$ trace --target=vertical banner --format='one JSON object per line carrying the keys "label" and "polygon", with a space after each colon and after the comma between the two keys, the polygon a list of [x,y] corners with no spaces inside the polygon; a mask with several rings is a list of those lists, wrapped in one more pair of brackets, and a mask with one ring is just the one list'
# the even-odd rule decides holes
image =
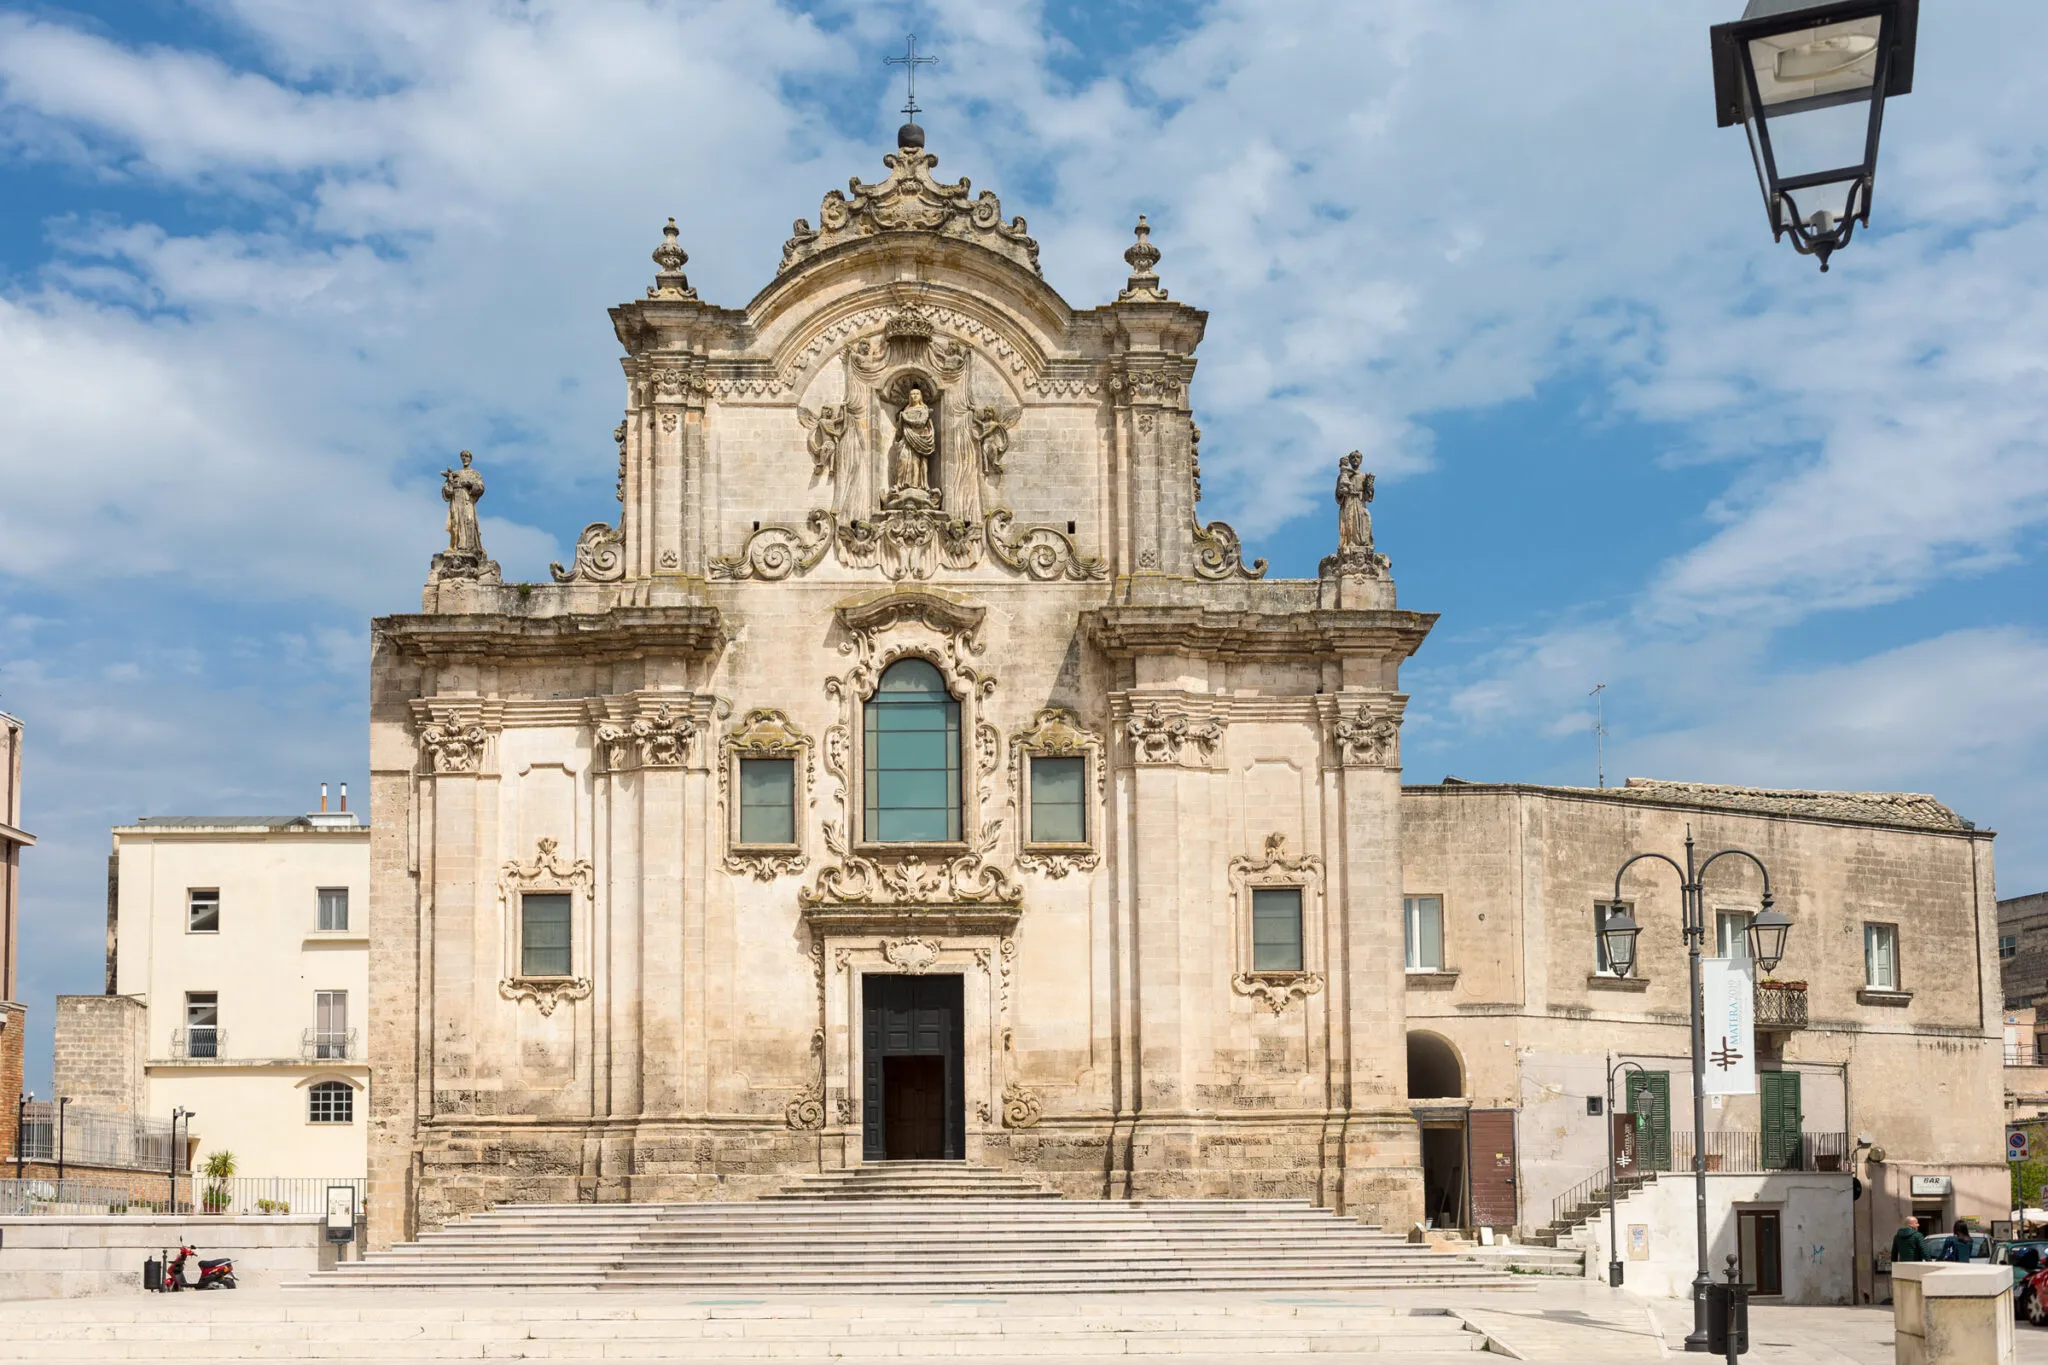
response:
{"label": "vertical banner", "polygon": [[1753,963],[1747,958],[1708,958],[1701,962],[1705,1059],[1704,1093],[1711,1095],[1755,1094],[1757,1090],[1755,1059]]}

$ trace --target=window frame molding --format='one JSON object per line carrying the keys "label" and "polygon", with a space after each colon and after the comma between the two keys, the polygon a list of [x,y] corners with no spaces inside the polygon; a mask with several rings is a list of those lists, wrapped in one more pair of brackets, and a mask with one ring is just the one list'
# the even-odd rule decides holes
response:
{"label": "window frame molding", "polygon": [[[724,808],[727,848],[722,864],[727,872],[752,876],[763,882],[802,872],[810,864],[806,846],[806,813],[816,806],[815,744],[810,736],[793,723],[785,712],[770,707],[748,710],[740,721],[721,741],[722,754],[718,774],[720,804]],[[792,841],[786,844],[746,843],[742,838],[740,763],[750,759],[788,759],[794,763],[792,790]]]}
{"label": "window frame molding", "polygon": [[[1911,1001],[1914,993],[1904,986],[1903,945],[1899,921],[1863,920],[1863,954],[1865,965],[1865,979],[1857,991],[1858,1002],[1867,1005],[1902,1007]],[[1891,982],[1881,985],[1871,980],[1871,948],[1870,931],[1875,926],[1889,931],[1891,943]]]}
{"label": "window frame molding", "polygon": [[[222,900],[220,887],[185,887],[184,932],[189,935],[217,935],[221,932]],[[213,898],[214,923],[212,928],[204,929],[193,927],[194,894],[209,891]]]}
{"label": "window frame molding", "polygon": [[351,887],[344,886],[316,886],[315,917],[314,934],[348,936],[354,933],[347,922],[339,928],[329,928],[322,926],[322,897],[338,891],[342,898],[341,905],[345,921],[353,921]]}
{"label": "window frame molding", "polygon": [[[1017,866],[1056,880],[1075,872],[1093,872],[1101,862],[1099,844],[1106,779],[1102,739],[1084,727],[1076,713],[1060,706],[1037,710],[1029,725],[1011,734],[1011,778],[1019,820]],[[1037,841],[1032,839],[1031,764],[1037,758],[1079,758],[1083,766],[1083,839],[1079,841]]]}
{"label": "window frame molding", "polygon": [[[1294,1001],[1320,994],[1325,987],[1322,921],[1322,862],[1315,854],[1288,857],[1286,836],[1276,831],[1265,836],[1263,855],[1238,855],[1229,862],[1229,881],[1235,922],[1233,930],[1235,969],[1230,982],[1235,993],[1261,1002],[1277,1017]],[[1301,896],[1301,922],[1302,968],[1297,971],[1268,971],[1255,968],[1253,952],[1253,890],[1278,888],[1299,889]]]}
{"label": "window frame molding", "polygon": [[[558,855],[558,841],[545,836],[537,840],[537,855],[531,862],[507,861],[500,866],[499,901],[506,957],[498,990],[502,1000],[533,1002],[543,1016],[551,1015],[561,1002],[587,999],[592,993],[590,958],[594,900],[592,864],[587,860],[566,861]],[[570,895],[570,971],[568,975],[528,976],[523,971],[524,893]]]}

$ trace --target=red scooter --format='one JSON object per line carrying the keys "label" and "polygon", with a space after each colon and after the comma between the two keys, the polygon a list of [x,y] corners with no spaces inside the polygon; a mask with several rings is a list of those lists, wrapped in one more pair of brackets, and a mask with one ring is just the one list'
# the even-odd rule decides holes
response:
{"label": "red scooter", "polygon": [[198,1278],[196,1284],[185,1279],[185,1265],[197,1255],[193,1248],[181,1245],[179,1252],[169,1262],[164,1271],[164,1291],[171,1292],[187,1289],[205,1290],[218,1289],[233,1289],[238,1287],[231,1258],[203,1259],[197,1260]]}

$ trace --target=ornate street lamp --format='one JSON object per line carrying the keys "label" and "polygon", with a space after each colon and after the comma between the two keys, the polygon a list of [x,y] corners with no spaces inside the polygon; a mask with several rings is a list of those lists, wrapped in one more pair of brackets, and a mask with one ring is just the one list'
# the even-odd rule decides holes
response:
{"label": "ornate street lamp", "polygon": [[1771,973],[1782,958],[1791,921],[1784,913],[1775,909],[1770,894],[1765,892],[1760,913],[1752,917],[1746,931],[1750,956],[1764,972]]}
{"label": "ornate street lamp", "polygon": [[1632,974],[1636,956],[1636,943],[1640,928],[1624,905],[1618,903],[1609,907],[1609,913],[1600,930],[1600,938],[1608,966],[1615,976],[1625,978]]}
{"label": "ornate street lamp", "polygon": [[1824,272],[1831,253],[1847,245],[1857,224],[1868,225],[1885,98],[1911,92],[1919,0],[1750,0],[1741,20],[1714,26],[1711,33],[1719,126],[1745,123],[1775,241],[1789,234],[1798,253],[1817,256]]}

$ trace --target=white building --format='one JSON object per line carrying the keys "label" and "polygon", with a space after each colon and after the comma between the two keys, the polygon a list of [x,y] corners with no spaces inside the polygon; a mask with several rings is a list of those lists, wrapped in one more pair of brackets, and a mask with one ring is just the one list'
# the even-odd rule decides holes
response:
{"label": "white building", "polygon": [[300,815],[144,818],[114,830],[107,995],[60,999],[56,1066],[59,1091],[86,1107],[167,1117],[178,1106],[195,1113],[191,1129],[196,1154],[231,1150],[240,1176],[356,1178],[365,1175],[368,1071],[360,1023],[367,995],[369,828],[344,809],[329,814],[323,783],[322,812]]}

